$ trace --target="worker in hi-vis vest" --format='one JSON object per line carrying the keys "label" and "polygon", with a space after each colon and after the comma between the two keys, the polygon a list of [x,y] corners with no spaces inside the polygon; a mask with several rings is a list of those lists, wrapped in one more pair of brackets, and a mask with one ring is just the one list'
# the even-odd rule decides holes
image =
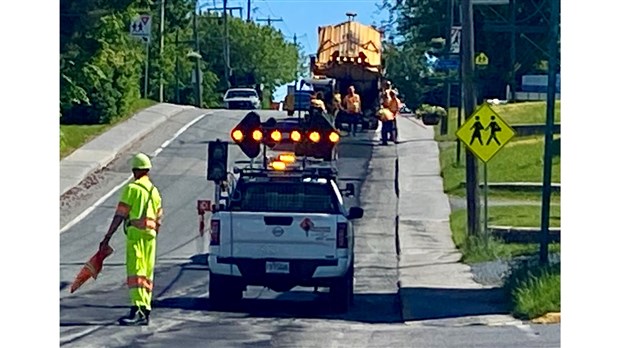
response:
{"label": "worker in hi-vis vest", "polygon": [[359,94],[355,93],[355,87],[351,85],[348,89],[348,92],[345,96],[343,101],[347,115],[347,121],[349,124],[352,131],[353,136],[357,135],[356,134],[356,130],[358,122],[361,126],[361,116],[362,118],[361,109],[361,99]]}
{"label": "worker in hi-vis vest", "polygon": [[160,193],[150,180],[148,173],[152,166],[149,157],[144,154],[140,153],[132,157],[132,171],[135,179],[126,185],[123,190],[112,221],[106,235],[100,244],[100,248],[107,246],[110,239],[122,223],[126,236],[126,259],[127,281],[131,303],[131,308],[129,314],[119,319],[119,325],[148,325],[151,307],[156,250],[156,238],[161,226],[163,210]]}

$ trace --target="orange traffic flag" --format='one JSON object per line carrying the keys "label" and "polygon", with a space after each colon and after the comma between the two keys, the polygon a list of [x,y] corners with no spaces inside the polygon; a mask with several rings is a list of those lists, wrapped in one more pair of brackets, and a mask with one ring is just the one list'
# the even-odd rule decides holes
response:
{"label": "orange traffic flag", "polygon": [[101,271],[103,266],[103,262],[108,256],[112,254],[114,250],[109,246],[104,249],[99,249],[82,268],[76,277],[71,287],[70,292],[72,293],[78,289],[82,285],[90,278],[96,279],[98,275]]}

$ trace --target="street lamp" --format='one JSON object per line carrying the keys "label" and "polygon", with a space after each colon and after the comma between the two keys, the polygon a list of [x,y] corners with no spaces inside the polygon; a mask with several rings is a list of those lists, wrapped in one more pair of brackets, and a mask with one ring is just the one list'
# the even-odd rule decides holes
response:
{"label": "street lamp", "polygon": [[195,72],[193,76],[193,81],[195,89],[196,106],[199,108],[202,106],[202,91],[200,64],[201,59],[202,61],[202,56],[197,51],[191,51],[187,53],[186,57],[190,59],[195,59]]}

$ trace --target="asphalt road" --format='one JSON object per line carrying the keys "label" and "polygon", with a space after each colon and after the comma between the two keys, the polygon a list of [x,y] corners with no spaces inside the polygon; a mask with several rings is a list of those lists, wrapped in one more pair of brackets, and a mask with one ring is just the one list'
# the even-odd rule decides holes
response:
{"label": "asphalt road", "polygon": [[[280,294],[258,287],[250,287],[239,307],[226,312],[210,311],[207,294],[208,271],[201,258],[195,256],[206,250],[206,242],[198,237],[198,217],[196,211],[196,199],[210,199],[213,195],[213,184],[205,180],[206,143],[216,138],[227,139],[232,128],[246,113],[235,111],[215,111],[191,110],[175,116],[133,148],[151,154],[171,138],[185,125],[198,117],[203,117],[160,151],[153,162],[152,179],[161,191],[166,212],[162,231],[158,239],[154,302],[151,325],[147,327],[118,327],[115,320],[127,311],[129,304],[125,286],[124,243],[122,231],[118,230],[110,244],[116,251],[106,262],[103,272],[96,281],[87,283],[73,295],[67,290],[82,265],[95,251],[111,220],[119,192],[113,192],[107,199],[99,200],[129,177],[128,155],[123,155],[106,169],[94,175],[89,183],[61,198],[61,227],[73,222],[87,208],[91,212],[60,235],[60,344],[66,347],[206,347],[540,347],[559,347],[559,328],[552,326],[525,327],[517,325],[487,326],[464,326],[457,321],[441,320],[404,324],[402,320],[397,288],[398,272],[394,236],[381,218],[383,211],[367,211],[365,218],[356,223],[356,251],[355,304],[347,314],[332,313],[324,293],[313,294],[312,289],[295,288],[289,293]],[[366,189],[362,186],[367,175],[373,147],[377,143],[370,132],[353,137],[343,136],[338,165],[342,178],[354,183],[363,200],[347,202],[349,206],[360,204],[364,207]],[[395,201],[392,192],[381,197],[386,215],[393,213]],[[242,153],[234,146],[229,149],[230,162],[243,157]],[[264,117],[285,115],[279,112],[261,112]]]}

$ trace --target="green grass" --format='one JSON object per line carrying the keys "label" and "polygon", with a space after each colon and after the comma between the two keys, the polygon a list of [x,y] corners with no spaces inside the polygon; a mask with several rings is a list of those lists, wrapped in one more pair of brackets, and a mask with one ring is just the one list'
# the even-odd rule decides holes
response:
{"label": "green grass", "polygon": [[[491,105],[491,108],[497,113],[510,125],[523,124],[544,124],[546,121],[546,102],[542,101],[540,102],[524,102],[499,105]],[[449,132],[445,135],[437,135],[436,138],[439,141],[453,141],[457,139],[455,133],[458,128],[457,118],[458,108],[450,108],[448,115],[449,119],[448,128]],[[556,101],[554,112],[554,119],[555,123],[561,122],[561,101]],[[440,126],[436,127],[436,134],[439,134]],[[463,114],[462,123],[468,115]]]}
{"label": "green grass", "polygon": [[560,264],[551,265],[542,267],[535,264],[529,265],[524,263],[512,268],[511,273],[505,283],[504,287],[508,294],[512,305],[512,314],[518,318],[531,319],[541,316],[549,312],[561,312],[561,268]]}
{"label": "green grass", "polygon": [[108,130],[115,125],[126,120],[132,116],[137,112],[141,110],[157,104],[155,101],[147,99],[140,99],[133,104],[129,112],[116,119],[113,123],[100,125],[60,125],[60,159],[62,159],[92,139]]}
{"label": "green grass", "polygon": [[[530,136],[515,139],[498,152],[487,164],[488,182],[542,182],[543,166],[544,136]],[[464,147],[461,147],[461,161],[457,167],[456,162],[456,143],[443,143],[441,147],[440,161],[444,183],[444,188],[447,194],[461,197],[465,196],[465,189],[463,185],[465,181],[465,164]],[[530,192],[519,192],[489,189],[489,196],[495,199],[502,197],[515,199],[540,200],[541,190]],[[560,157],[554,157],[552,161],[552,182],[561,183],[561,162]],[[484,183],[483,168],[484,162],[478,162],[480,183]],[[559,202],[560,193],[553,193],[554,201]]]}
{"label": "green grass", "polygon": [[[530,320],[548,312],[560,312],[560,264],[552,266],[520,265],[511,269],[511,273],[504,284],[511,302],[513,315]],[[542,135],[514,138],[487,163],[488,182],[542,182],[544,139]],[[538,254],[540,247],[538,243],[522,244],[510,244],[488,236],[468,236],[466,231],[467,221],[466,210],[452,211],[450,219],[453,240],[463,255],[463,261],[469,264],[500,259],[509,260],[517,256]],[[455,107],[449,110],[449,134],[439,135],[439,127],[435,127],[436,135],[441,150],[440,159],[445,191],[452,196],[465,197],[465,147],[462,143],[460,165],[456,166],[456,146],[457,114]],[[489,206],[489,225],[524,227],[540,227],[541,206],[537,204],[532,206],[519,205],[511,206]],[[546,102],[542,101],[491,106],[508,124],[544,124],[546,117]],[[541,190],[523,191],[489,189],[489,200],[494,201],[508,200],[515,201],[541,202]],[[561,223],[560,216],[560,193],[552,193],[552,203],[550,215],[550,227],[559,227]],[[560,183],[561,157],[554,157],[552,164],[552,182]],[[555,123],[561,122],[560,114],[561,104],[557,101],[555,107]],[[551,253],[560,253],[560,243],[551,243],[548,248]],[[479,182],[483,182],[483,162],[479,162]]]}
{"label": "green grass", "polygon": [[[466,209],[451,212],[450,221],[454,244],[460,249],[463,256],[464,263],[472,263],[496,260],[497,259],[509,259],[517,256],[535,254],[539,251],[539,244],[535,243],[525,244],[509,244],[494,238],[486,239],[482,237],[468,237],[466,229],[467,223]],[[495,207],[491,206],[489,209],[489,225],[511,226],[524,227],[535,227],[540,226],[540,216],[541,210],[540,206],[501,206]],[[551,206],[550,223],[550,227],[560,227],[560,206]],[[560,252],[560,247],[559,243],[551,243],[549,249],[552,252]],[[481,210],[481,219],[483,218]]]}

